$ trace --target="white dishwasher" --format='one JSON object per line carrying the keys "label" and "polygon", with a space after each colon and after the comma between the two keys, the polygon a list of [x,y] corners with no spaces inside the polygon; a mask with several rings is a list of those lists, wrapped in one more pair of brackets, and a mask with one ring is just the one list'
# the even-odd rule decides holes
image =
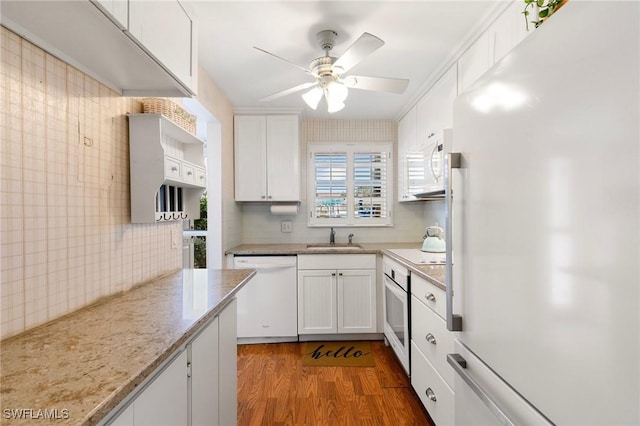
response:
{"label": "white dishwasher", "polygon": [[296,255],[288,256],[234,256],[234,269],[255,269],[257,273],[236,295],[237,300],[238,320],[237,325],[238,337],[241,343],[250,343],[284,341],[297,341],[298,337],[297,322],[297,259]]}

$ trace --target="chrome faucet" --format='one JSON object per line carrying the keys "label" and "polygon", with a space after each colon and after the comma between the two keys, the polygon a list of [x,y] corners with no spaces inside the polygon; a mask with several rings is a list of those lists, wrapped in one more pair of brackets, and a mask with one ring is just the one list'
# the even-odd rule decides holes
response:
{"label": "chrome faucet", "polygon": [[354,234],[352,233],[351,232],[348,236],[348,245],[352,245],[353,243],[352,239],[353,241]]}
{"label": "chrome faucet", "polygon": [[335,245],[335,235],[336,233],[332,226],[330,229],[330,245]]}

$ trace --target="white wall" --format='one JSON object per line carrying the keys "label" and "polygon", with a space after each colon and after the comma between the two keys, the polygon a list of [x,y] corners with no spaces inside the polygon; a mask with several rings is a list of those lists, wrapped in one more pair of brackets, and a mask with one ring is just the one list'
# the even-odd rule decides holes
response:
{"label": "white wall", "polygon": [[[304,120],[301,125],[301,170],[302,174],[301,191],[302,202],[299,214],[295,216],[274,216],[270,214],[268,204],[248,203],[242,205],[242,242],[246,244],[269,243],[300,243],[329,241],[329,228],[307,228],[308,207],[306,200],[307,146],[308,142],[357,142],[390,141],[397,147],[397,124],[390,120]],[[424,203],[401,203],[393,202],[394,227],[378,227],[336,228],[337,242],[346,242],[348,233],[355,233],[354,242],[411,242],[420,241],[426,224]],[[292,220],[293,232],[285,233],[280,232],[282,220]]]}

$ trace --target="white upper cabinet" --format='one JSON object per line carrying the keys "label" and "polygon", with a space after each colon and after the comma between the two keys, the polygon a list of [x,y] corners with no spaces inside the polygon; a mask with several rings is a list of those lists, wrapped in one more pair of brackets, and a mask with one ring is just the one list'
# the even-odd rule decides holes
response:
{"label": "white upper cabinet", "polygon": [[398,142],[397,155],[398,173],[397,177],[398,201],[401,202],[415,200],[415,197],[411,195],[410,186],[411,188],[411,181],[415,178],[411,175],[415,172],[415,169],[412,160],[414,154],[416,142],[416,128],[417,124],[416,105],[398,122]]}
{"label": "white upper cabinet", "polygon": [[4,26],[125,96],[148,96],[181,97],[195,95],[197,86],[197,49],[193,16],[188,15],[178,1],[106,0],[78,0],[74,1],[3,1],[0,23]]}
{"label": "white upper cabinet", "polygon": [[444,129],[453,127],[453,103],[457,95],[457,68],[455,64],[450,67],[417,104],[417,148],[422,149],[429,143],[432,137]]}
{"label": "white upper cabinet", "polygon": [[194,74],[195,67],[192,61],[192,20],[177,0],[169,1],[153,1],[129,0],[129,33],[139,42],[141,46],[178,79],[190,87],[195,87]]}
{"label": "white upper cabinet", "polygon": [[106,13],[107,15],[117,26],[123,30],[126,30],[128,27],[128,0],[90,0]]}
{"label": "white upper cabinet", "polygon": [[524,9],[524,2],[516,1],[510,4],[508,8],[504,11],[488,29],[489,39],[489,52],[491,64],[495,64],[528,35],[533,31],[535,25],[531,24],[529,26],[530,31],[527,31],[525,21],[522,12]]}
{"label": "white upper cabinet", "polygon": [[235,180],[235,201],[300,201],[299,121],[298,115],[274,115],[262,116],[234,116]]}
{"label": "white upper cabinet", "polygon": [[484,32],[464,54],[458,59],[458,91],[461,93],[468,89],[477,79],[489,69],[492,64],[490,63],[489,36],[488,32]]}

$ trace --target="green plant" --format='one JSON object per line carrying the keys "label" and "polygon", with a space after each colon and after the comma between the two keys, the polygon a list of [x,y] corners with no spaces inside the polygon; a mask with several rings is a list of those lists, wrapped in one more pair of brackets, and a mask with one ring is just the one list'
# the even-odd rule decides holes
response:
{"label": "green plant", "polygon": [[[205,237],[194,237],[194,268],[206,268],[206,241]],[[200,219],[194,220],[194,229],[199,230],[207,230],[207,193],[205,191],[200,200]]]}
{"label": "green plant", "polygon": [[[537,29],[547,18],[548,18],[561,6],[568,0],[524,0],[525,6],[524,10],[522,12],[525,18],[526,29],[529,30],[529,22],[533,23]],[[538,16],[533,16],[534,20],[529,21],[530,10],[530,9]]]}

